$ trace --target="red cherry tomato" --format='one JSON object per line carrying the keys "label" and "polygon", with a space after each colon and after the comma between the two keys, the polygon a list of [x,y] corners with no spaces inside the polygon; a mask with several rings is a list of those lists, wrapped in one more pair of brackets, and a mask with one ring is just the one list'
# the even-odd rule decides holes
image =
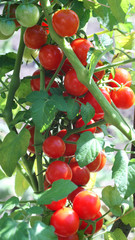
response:
{"label": "red cherry tomato", "polygon": [[76,195],[80,192],[86,190],[82,187],[79,187],[76,189],[67,196],[69,197],[67,197],[69,201],[71,201],[73,204],[73,201]]}
{"label": "red cherry tomato", "polygon": [[39,59],[42,66],[47,70],[56,70],[58,67],[63,57],[63,53],[61,49],[58,46],[49,44],[44,46],[40,49],[39,54]]}
{"label": "red cherry tomato", "polygon": [[94,46],[91,42],[86,39],[81,38],[77,38],[79,39],[76,39],[71,42],[71,46],[73,49],[73,50],[83,65],[86,66],[87,64],[86,59],[87,61],[87,54],[90,48],[93,48]]}
{"label": "red cherry tomato", "polygon": [[72,69],[68,71],[65,76],[64,83],[65,88],[67,92],[68,93],[74,96],[80,96],[84,94],[88,91],[87,87],[78,80],[77,75],[74,69]]}
{"label": "red cherry tomato", "polygon": [[[115,75],[113,79],[113,77],[111,73],[110,72],[109,79],[112,79],[116,81],[117,83],[122,84],[128,87],[130,87],[132,82],[131,76],[129,72],[125,69],[121,68],[116,68],[115,71]],[[112,87],[118,87],[118,86],[117,84],[113,82],[109,82],[109,85]]]}
{"label": "red cherry tomato", "polygon": [[28,148],[28,151],[32,153],[35,153],[34,142],[34,137],[35,127],[30,125],[27,125],[26,127],[29,131],[31,136]]}
{"label": "red cherry tomato", "polygon": [[52,18],[52,24],[54,29],[56,33],[62,37],[68,37],[72,36],[77,32],[79,25],[79,20],[78,16],[73,10],[67,9],[62,9],[55,12]]}
{"label": "red cherry tomato", "polygon": [[97,172],[99,171],[102,170],[106,163],[106,159],[107,161],[106,156],[104,152],[105,151],[102,151],[100,152],[101,156],[101,161],[99,167],[94,171]]}
{"label": "red cherry tomato", "polygon": [[[102,79],[105,74],[105,70],[101,70],[103,71],[96,72],[94,73],[93,78],[96,83],[97,81]],[[101,60],[97,63],[96,67],[98,67],[103,66],[103,64]]]}
{"label": "red cherry tomato", "polygon": [[77,234],[76,232],[76,234],[66,237],[62,238],[64,237],[58,236],[58,240],[79,240],[79,238]]}
{"label": "red cherry tomato", "polygon": [[[30,85],[31,84],[32,91],[40,91],[40,78],[38,77],[35,79],[31,79]],[[51,79],[50,77],[46,76],[45,77],[45,89],[47,87]],[[55,80],[51,86],[51,88],[58,88],[59,86]],[[36,70],[33,74],[32,76],[40,75],[40,70]],[[51,95],[50,89],[48,92],[49,95]]]}
{"label": "red cherry tomato", "polygon": [[89,170],[86,166],[82,167],[81,168],[77,162],[73,162],[69,164],[70,167],[72,171],[72,177],[71,181],[75,183],[77,185],[81,185],[83,186],[87,184],[90,178],[90,174]]}
{"label": "red cherry tomato", "polygon": [[100,152],[93,162],[92,162],[87,165],[86,165],[90,172],[95,172],[99,167],[101,163],[101,152]]}
{"label": "red cherry tomato", "polygon": [[[96,228],[94,233],[98,232],[102,227],[103,225],[103,218],[100,219],[100,220],[96,222]],[[87,223],[84,221],[82,221],[81,226],[80,224],[79,230],[82,230],[86,228],[88,224],[89,223]],[[92,234],[92,233],[93,228],[91,224],[85,231],[85,234]],[[101,217],[102,217],[102,216],[101,212],[98,212],[96,216],[92,219],[89,219],[93,221],[94,221]]]}
{"label": "red cherry tomato", "polygon": [[123,109],[127,109],[131,107],[134,103],[135,102],[135,98],[133,90],[131,88],[123,86],[124,87],[121,87],[117,90],[115,90],[111,91],[110,95],[112,100],[116,106],[118,108]]}
{"label": "red cherry tomato", "polygon": [[[79,128],[85,125],[84,121],[83,121],[82,117],[78,119],[75,124],[75,128]],[[92,127],[94,128],[90,128],[79,132],[82,133],[88,131],[92,132],[93,133],[97,132],[96,131],[96,127]],[[87,126],[91,125],[91,124],[95,123],[95,122],[92,118],[87,124]]]}
{"label": "red cherry tomato", "polygon": [[32,27],[27,28],[24,34],[24,41],[25,45],[29,48],[35,49],[39,49],[41,47],[46,43],[47,39],[47,34],[44,28],[45,27],[43,27],[39,25],[35,25]]}
{"label": "red cherry tomato", "polygon": [[[77,148],[76,144],[72,144],[66,143],[65,146],[66,144],[66,149],[64,155],[65,157],[72,156],[75,154]],[[77,134],[72,134],[65,140],[73,142],[77,142],[77,140],[78,140],[80,136]],[[67,134],[67,130],[65,129],[61,130],[60,132],[58,132],[57,136],[61,137],[62,138]]]}
{"label": "red cherry tomato", "polygon": [[61,199],[57,201],[52,201],[52,203],[45,205],[47,208],[53,211],[59,210],[60,209],[65,206],[67,199],[68,198],[63,198],[65,199]]}
{"label": "red cherry tomato", "polygon": [[62,237],[66,237],[70,236],[74,234],[78,231],[79,225],[79,218],[76,212],[72,209],[67,207],[68,208],[63,208],[54,212],[51,218],[50,224],[54,226],[56,234]]}
{"label": "red cherry tomato", "polygon": [[59,137],[57,136],[51,136],[46,139],[45,140],[43,143],[43,151],[48,157],[53,158],[58,158],[62,156],[63,156],[64,153],[66,148],[64,141]]}
{"label": "red cherry tomato", "polygon": [[55,161],[51,163],[50,164],[47,169],[46,171],[46,175],[45,176],[47,181],[51,184],[55,181],[59,180],[60,179],[71,180],[72,176],[72,172],[70,166],[66,163],[58,160],[56,161]]}
{"label": "red cherry tomato", "polygon": [[74,211],[78,214],[79,218],[86,220],[94,218],[97,214],[99,212],[100,208],[101,205],[100,200],[97,194],[93,192],[85,190],[78,193],[75,197],[73,201],[73,207]]}
{"label": "red cherry tomato", "polygon": [[73,68],[71,64],[67,58],[66,58],[64,63],[62,67],[60,73],[59,71],[59,75],[63,75],[62,76],[66,74],[67,72]]}

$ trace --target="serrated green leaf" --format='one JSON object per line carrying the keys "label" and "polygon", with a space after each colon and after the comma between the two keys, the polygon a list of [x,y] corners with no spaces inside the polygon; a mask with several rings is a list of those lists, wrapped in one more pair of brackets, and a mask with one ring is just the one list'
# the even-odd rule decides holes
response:
{"label": "serrated green leaf", "polygon": [[129,160],[127,155],[125,151],[121,150],[122,151],[118,151],[115,157],[115,161],[112,169],[112,177],[114,180],[118,190],[121,196],[124,197],[125,194],[127,190],[128,173],[128,164]]}
{"label": "serrated green leaf", "polygon": [[125,19],[129,6],[129,1],[127,0],[112,0],[114,1],[110,0],[107,0],[108,3],[110,7],[111,11],[113,15],[116,19],[119,23],[120,22],[124,23]]}
{"label": "serrated green leaf", "polygon": [[129,211],[124,214],[125,215],[121,217],[121,221],[126,225],[128,225],[128,223],[131,227],[135,227],[135,210],[134,209],[130,209]]}
{"label": "serrated green leaf", "polygon": [[58,180],[54,182],[53,183],[51,188],[46,190],[46,191],[40,194],[35,194],[35,197],[38,203],[41,204],[49,204],[53,201],[57,201],[66,197],[68,197],[66,196],[77,188],[77,187],[74,183],[69,180],[59,179],[61,180]]}
{"label": "serrated green leaf", "polygon": [[128,165],[128,178],[127,187],[127,191],[125,195],[125,198],[128,198],[130,195],[135,193],[135,159],[131,159]]}
{"label": "serrated green leaf", "polygon": [[125,235],[121,229],[120,228],[116,228],[113,233],[116,239],[124,240],[128,240],[127,239]]}
{"label": "serrated green leaf", "polygon": [[53,226],[49,225],[51,226],[46,225],[43,223],[39,221],[35,223],[32,229],[29,229],[29,233],[30,239],[35,240],[56,240],[58,239],[55,233],[54,234],[54,230],[55,230]]}
{"label": "serrated green leaf", "polygon": [[45,91],[35,91],[31,92],[26,98],[26,101],[28,101],[32,103],[36,102],[37,100],[41,99],[45,101],[47,99],[48,99],[49,96],[47,92]]}
{"label": "serrated green leaf", "polygon": [[80,108],[79,104],[73,99],[68,99],[67,102],[67,116],[69,120],[73,120],[79,112]]}
{"label": "serrated green leaf", "polygon": [[92,105],[87,102],[86,105],[82,104],[81,107],[81,114],[82,118],[86,125],[92,118],[93,118],[95,114],[95,110],[92,106]]}
{"label": "serrated green leaf", "polygon": [[30,84],[30,79],[25,79],[21,81],[20,85],[15,94],[16,97],[20,98],[24,98],[28,96],[32,91]]}
{"label": "serrated green leaf", "polygon": [[57,94],[51,96],[51,100],[59,111],[67,111],[67,104],[63,96],[61,95],[55,95]]}
{"label": "serrated green leaf", "polygon": [[1,69],[0,73],[0,77],[4,76],[5,74],[14,69],[14,66],[16,57],[16,53],[11,52],[3,55],[0,55],[0,69]]}
{"label": "serrated green leaf", "polygon": [[10,177],[13,173],[16,167],[16,165],[20,158],[26,154],[27,148],[29,144],[30,136],[30,134],[28,130],[24,128],[19,134],[16,134],[16,133],[12,131],[9,133],[7,135],[4,139],[2,144],[0,146],[0,163],[2,168],[6,174],[6,175]]}
{"label": "serrated green leaf", "polygon": [[9,198],[3,205],[1,209],[0,210],[1,213],[8,210],[12,210],[13,208],[19,204],[19,199],[18,198],[14,196],[14,197]]}
{"label": "serrated green leaf", "polygon": [[29,184],[23,176],[18,170],[16,170],[15,183],[15,191],[18,197],[19,196],[23,196],[24,192],[28,189],[29,185]]}
{"label": "serrated green leaf", "polygon": [[126,49],[131,50],[135,49],[135,33],[133,32],[129,34],[126,35],[126,36],[122,34],[119,32],[115,31],[114,35],[115,37],[115,44],[116,48],[122,48]]}
{"label": "serrated green leaf", "polygon": [[26,211],[28,215],[36,214],[37,215],[41,215],[43,212],[44,211],[42,207],[37,206],[33,206],[33,207],[27,209]]}
{"label": "serrated green leaf", "polygon": [[77,161],[80,166],[83,167],[90,163],[90,162],[94,161],[98,154],[103,148],[104,144],[104,140],[102,138],[102,142],[100,139],[96,139],[92,133],[90,132],[85,132],[81,134],[79,140],[77,142],[77,149],[75,154],[76,158]]}

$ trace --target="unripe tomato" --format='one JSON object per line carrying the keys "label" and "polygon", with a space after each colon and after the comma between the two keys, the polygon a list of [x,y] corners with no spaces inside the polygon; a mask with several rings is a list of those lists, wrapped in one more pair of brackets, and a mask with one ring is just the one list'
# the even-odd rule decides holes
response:
{"label": "unripe tomato", "polygon": [[81,38],[77,38],[79,39],[76,39],[71,42],[71,46],[73,49],[73,50],[83,65],[86,66],[87,64],[86,59],[87,61],[87,54],[90,48],[93,48],[94,46],[91,42],[86,39]]}
{"label": "unripe tomato", "polygon": [[71,181],[77,185],[79,185],[83,186],[87,184],[90,178],[90,174],[89,170],[86,166],[82,167],[81,168],[77,162],[73,162],[69,164],[70,167],[72,171],[72,177]]}
{"label": "unripe tomato", "polygon": [[74,96],[80,96],[84,94],[88,91],[87,87],[78,80],[77,75],[74,69],[72,69],[68,71],[65,76],[64,82],[64,86],[67,92],[68,93]]}
{"label": "unripe tomato", "polygon": [[54,29],[56,33],[62,37],[68,37],[72,36],[77,32],[79,25],[79,20],[78,16],[73,10],[67,9],[62,9],[55,12],[52,18],[52,24]]}
{"label": "unripe tomato", "polygon": [[3,34],[2,33],[0,30],[0,40],[5,40],[11,37],[13,34],[7,36]]}
{"label": "unripe tomato", "polygon": [[38,20],[39,20],[40,14],[39,10],[37,6],[31,3],[27,4],[23,4],[23,3],[19,5],[16,9],[15,13],[17,20],[20,24],[21,25],[25,27],[31,27],[37,24]]}
{"label": "unripe tomato", "polygon": [[30,125],[28,125],[25,127],[29,130],[31,137],[29,142],[28,151],[32,153],[35,153],[34,142],[34,137],[35,127]]}
{"label": "unripe tomato", "polygon": [[50,224],[55,228],[55,233],[58,235],[62,237],[66,237],[70,236],[74,234],[78,231],[79,225],[79,218],[76,212],[72,209],[68,207],[64,208],[63,208],[54,212],[51,218]]}
{"label": "unripe tomato", "polygon": [[113,101],[117,108],[124,109],[129,109],[134,103],[135,102],[135,98],[133,90],[131,88],[124,86],[122,87],[121,87],[117,90],[115,90],[111,91],[110,95],[112,100]]}
{"label": "unripe tomato", "polygon": [[53,158],[58,158],[64,155],[64,154],[66,147],[64,142],[60,137],[56,136],[51,136],[47,138],[46,138],[44,142],[43,143],[43,151],[48,157]]}
{"label": "unripe tomato", "polygon": [[[113,77],[111,73],[110,72],[109,79],[112,79],[116,81],[117,83],[122,84],[128,87],[130,87],[132,82],[131,76],[130,74],[126,69],[122,68],[116,68],[115,71],[115,75],[113,79]],[[117,84],[113,82],[109,82],[109,85],[112,87],[118,87],[118,86]]]}
{"label": "unripe tomato", "polygon": [[45,46],[43,46],[40,50],[39,55],[39,59],[42,66],[47,70],[55,70],[57,69],[59,65],[62,60],[63,56],[63,52],[62,51],[58,46],[49,44]]}
{"label": "unripe tomato", "polygon": [[[102,79],[105,74],[105,70],[101,70],[103,71],[96,72],[94,73],[93,78],[95,82],[96,82]],[[103,64],[101,60],[97,63],[96,67],[104,66],[103,65]]]}
{"label": "unripe tomato", "polygon": [[85,190],[78,193],[75,197],[73,201],[73,207],[74,211],[78,214],[79,218],[86,220],[94,218],[97,214],[99,212],[100,208],[101,205],[100,200],[97,194],[93,192]]}
{"label": "unripe tomato", "polygon": [[57,201],[53,201],[49,204],[44,205],[49,209],[53,211],[54,211],[58,210],[65,206],[67,199],[68,198],[63,198],[65,199],[61,199]]}
{"label": "unripe tomato", "polygon": [[71,169],[67,163],[57,160],[58,161],[51,162],[46,171],[46,175],[45,176],[47,181],[51,184],[55,181],[59,180],[60,179],[71,180],[72,176],[72,172]]}
{"label": "unripe tomato", "polygon": [[64,238],[60,236],[58,236],[58,240],[79,240],[79,238],[77,234],[76,232],[76,234],[68,236],[69,237],[64,237]]}
{"label": "unripe tomato", "polygon": [[16,26],[13,20],[11,19],[12,20],[8,20],[5,18],[3,19],[1,19],[0,22],[0,30],[3,35],[8,36],[13,34],[16,28]]}
{"label": "unripe tomato", "polygon": [[[79,128],[85,125],[85,124],[81,116],[76,122],[75,124],[75,128]],[[88,131],[92,132],[93,133],[97,132],[96,131],[96,127],[92,127],[94,128],[90,128],[79,132],[82,133]],[[91,125],[91,124],[95,123],[95,122],[92,118],[87,124],[87,126]]]}
{"label": "unripe tomato", "polygon": [[95,159],[95,160],[87,165],[86,165],[90,172],[95,172],[99,167],[101,163],[101,152],[100,152]]}
{"label": "unripe tomato", "polygon": [[81,187],[76,188],[74,191],[69,194],[67,198],[69,198],[67,199],[73,203],[73,201],[76,195],[80,192],[86,190],[84,188],[80,186]]}
{"label": "unripe tomato", "polygon": [[[28,63],[33,62],[33,59],[34,58],[36,58],[37,57],[39,52],[38,51],[38,50],[31,49],[25,46],[25,47],[23,55],[23,60],[27,62]],[[31,57],[33,56],[33,58]]]}
{"label": "unripe tomato", "polygon": [[39,49],[41,47],[46,43],[47,39],[47,34],[45,30],[42,26],[38,25],[35,25],[32,27],[27,28],[24,34],[24,41],[25,45],[29,48],[35,49]]}
{"label": "unripe tomato", "polygon": [[[30,85],[31,84],[32,91],[40,91],[40,78],[38,77],[34,79],[31,79]],[[45,77],[45,89],[47,87],[51,79],[50,77],[46,76]],[[51,88],[58,88],[59,86],[56,81],[54,81],[51,86]],[[33,74],[32,76],[40,75],[40,70],[36,70]],[[51,95],[50,89],[48,92],[49,95]]]}

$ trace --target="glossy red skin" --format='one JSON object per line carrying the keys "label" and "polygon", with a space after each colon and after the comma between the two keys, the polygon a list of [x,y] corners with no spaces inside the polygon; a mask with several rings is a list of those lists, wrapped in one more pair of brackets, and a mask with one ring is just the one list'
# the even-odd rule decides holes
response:
{"label": "glossy red skin", "polygon": [[111,91],[110,95],[112,100],[116,106],[117,108],[124,109],[128,109],[134,104],[135,100],[135,96],[133,90],[131,88],[123,86],[124,87],[122,87],[117,90],[115,90]]}
{"label": "glossy red skin", "polygon": [[30,125],[28,125],[25,127],[29,130],[31,137],[29,142],[28,151],[32,153],[35,153],[35,149],[33,145],[34,145],[34,137],[35,127]]}
{"label": "glossy red skin", "polygon": [[47,34],[44,27],[43,27],[39,25],[35,25],[32,27],[30,27],[25,30],[24,37],[24,42],[25,44],[28,48],[37,49],[41,48],[46,42],[47,40]]}
{"label": "glossy red skin", "polygon": [[43,143],[43,147],[42,145],[43,151],[48,157],[53,158],[55,159],[60,157],[63,156],[66,148],[64,141],[59,137],[57,136],[52,136],[48,137]]}
{"label": "glossy red skin", "polygon": [[[125,69],[121,68],[116,68],[115,71],[115,75],[113,79],[113,77],[111,73],[110,72],[109,79],[112,79],[116,81],[117,83],[122,84],[128,87],[130,87],[132,82],[131,76],[129,72]],[[109,85],[112,87],[118,87],[118,85],[112,82],[109,82]]]}
{"label": "glossy red skin", "polygon": [[77,162],[73,162],[69,164],[70,167],[72,171],[72,177],[71,181],[77,185],[81,186],[85,186],[88,182],[90,178],[90,174],[89,170],[86,166],[82,167],[81,168]]}
{"label": "glossy red skin", "polygon": [[79,218],[86,220],[88,220],[94,218],[97,214],[99,212],[100,208],[101,205],[100,200],[97,194],[93,192],[85,190],[78,193],[75,197],[73,201],[73,207],[74,211],[78,214]]}
{"label": "glossy red skin", "polygon": [[58,236],[58,240],[79,240],[79,238],[77,234],[77,233],[68,237],[64,237]]}
{"label": "glossy red skin", "polygon": [[[103,71],[96,72],[94,73],[93,78],[95,82],[96,82],[102,79],[105,74],[105,70],[101,70]],[[96,68],[102,66],[103,66],[103,65],[102,61],[99,61],[96,66]]]}
{"label": "glossy red skin", "polygon": [[76,188],[74,191],[69,194],[67,198],[69,198],[67,199],[73,203],[73,201],[76,195],[80,192],[86,190],[84,188],[80,186],[81,187]]}
{"label": "glossy red skin", "polygon": [[[11,18],[16,18],[15,14],[16,8],[20,5],[15,3],[10,5],[9,16]],[[16,27],[19,27],[20,26],[19,22],[15,19],[14,20]],[[6,13],[7,14],[8,5],[7,4],[4,8],[4,10]]]}
{"label": "glossy red skin", "polygon": [[77,38],[79,39],[76,39],[71,42],[71,46],[73,49],[73,50],[83,65],[86,66],[87,64],[86,59],[87,61],[87,54],[90,48],[93,48],[94,46],[91,42],[86,39],[81,38]]}
{"label": "glossy red skin", "polygon": [[[43,21],[41,25],[45,28],[47,34],[49,34],[49,28],[47,23]],[[47,21],[46,18],[45,21]]]}
{"label": "glossy red skin", "polygon": [[[65,142],[66,148],[65,152],[63,156],[66,157],[73,156],[75,153],[77,148],[76,144],[72,144],[66,143]],[[72,134],[65,140],[70,141],[77,142],[77,140],[78,140],[80,136],[77,134]],[[65,129],[61,130],[60,132],[58,132],[57,136],[61,137],[62,138],[67,134],[67,130]]]}
{"label": "glossy red skin", "polygon": [[[79,128],[85,125],[84,121],[83,121],[82,117],[78,119],[75,124],[75,128]],[[94,128],[87,129],[79,132],[82,133],[88,131],[92,132],[93,133],[97,132],[96,131],[96,127],[92,127]],[[87,123],[87,126],[92,124],[96,122],[92,119]]]}
{"label": "glossy red skin", "polygon": [[60,179],[71,180],[72,176],[72,172],[71,169],[67,163],[57,160],[58,161],[55,161],[51,163],[50,164],[47,169],[46,171],[46,175],[45,176],[47,181],[51,184],[55,181],[59,180]]}
{"label": "glossy red skin", "polygon": [[[103,218],[100,219],[100,220],[96,222],[96,228],[94,233],[98,232],[102,227],[103,225]],[[92,232],[93,228],[91,224],[85,231],[85,234],[92,234]],[[80,224],[79,230],[81,230],[85,229],[88,223],[87,223],[84,221],[82,221],[81,226]],[[96,216],[92,219],[91,218],[92,221],[96,220],[101,217],[102,217],[102,216],[101,212],[98,212]]]}
{"label": "glossy red skin", "polygon": [[72,69],[68,71],[65,76],[64,81],[64,86],[67,92],[68,93],[74,96],[80,96],[84,94],[88,91],[87,87],[78,80],[77,75],[74,69]]}
{"label": "glossy red skin", "polygon": [[42,66],[47,70],[55,70],[57,69],[59,65],[62,60],[63,56],[63,52],[62,51],[58,46],[49,44],[44,46],[40,49],[39,54],[39,60]]}
{"label": "glossy red skin", "polygon": [[55,31],[59,36],[64,37],[69,37],[74,35],[77,31],[79,27],[79,20],[78,16],[73,10],[67,9],[62,9],[55,12],[52,18],[52,24]]}
{"label": "glossy red skin", "polygon": [[73,209],[67,207],[56,211],[57,212],[54,212],[51,218],[50,223],[50,224],[54,226],[55,230],[55,234],[56,234],[62,237],[66,237],[70,236],[74,234],[78,231],[79,225],[79,218],[77,214]]}
{"label": "glossy red skin", "polygon": [[61,199],[57,201],[52,201],[52,203],[45,205],[47,208],[53,211],[56,211],[60,209],[65,206],[67,199],[68,198],[63,198],[65,199]]}
{"label": "glossy red skin", "polygon": [[87,165],[86,165],[90,172],[95,172],[99,167],[101,163],[101,155],[102,157],[101,153],[102,152],[100,152],[93,162],[92,162]]}
{"label": "glossy red skin", "polygon": [[[93,118],[94,120],[98,120],[103,118],[104,114],[103,110],[97,101],[92,94],[88,91],[84,97],[84,100],[83,100],[86,105],[87,102],[91,104],[95,110],[95,116]],[[100,88],[100,90],[104,96],[108,101],[110,104],[111,102],[111,100],[109,92],[107,89],[108,88]]]}
{"label": "glossy red skin", "polygon": [[106,161],[107,159],[104,151],[101,151],[100,155],[101,153],[101,162],[99,166],[95,171],[96,172],[98,172],[103,169],[106,163]]}
{"label": "glossy red skin", "polygon": [[[31,79],[31,83],[30,81],[32,91],[40,91],[40,78],[38,77],[35,79]],[[51,79],[50,77],[46,76],[45,77],[45,89],[47,87]],[[55,80],[51,86],[51,88],[58,88],[59,86]],[[40,70],[36,70],[33,74],[32,76],[40,75]],[[52,95],[49,89],[48,94],[51,95]]]}

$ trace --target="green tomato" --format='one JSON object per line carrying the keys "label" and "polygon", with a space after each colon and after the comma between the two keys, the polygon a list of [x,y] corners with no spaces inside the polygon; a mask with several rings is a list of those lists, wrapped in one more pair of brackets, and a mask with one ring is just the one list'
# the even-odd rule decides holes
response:
{"label": "green tomato", "polygon": [[27,62],[28,63],[33,62],[33,60],[32,56],[35,58],[38,56],[39,52],[38,50],[32,49],[29,48],[25,46],[23,57],[23,60]]}
{"label": "green tomato", "polygon": [[17,20],[22,26],[27,27],[31,27],[37,24],[38,20],[39,20],[40,14],[38,7],[33,4],[20,4],[16,9],[15,13]]}
{"label": "green tomato", "polygon": [[12,35],[14,32],[16,28],[15,22],[12,20],[4,18],[5,19],[1,19],[0,24],[0,30],[3,35],[8,36]]}
{"label": "green tomato", "polygon": [[12,35],[12,34],[8,36],[7,36],[3,34],[2,33],[0,30],[0,40],[5,40],[11,37]]}

